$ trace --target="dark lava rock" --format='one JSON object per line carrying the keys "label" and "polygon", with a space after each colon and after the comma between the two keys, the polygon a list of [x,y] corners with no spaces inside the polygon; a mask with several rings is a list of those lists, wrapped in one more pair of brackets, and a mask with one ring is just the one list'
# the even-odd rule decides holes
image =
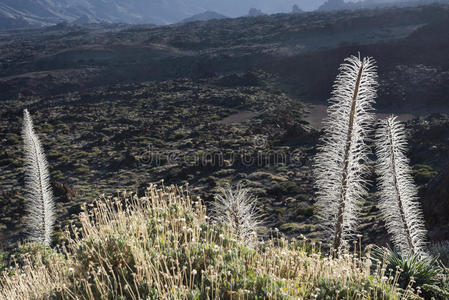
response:
{"label": "dark lava rock", "polygon": [[63,202],[72,202],[74,198],[76,195],[76,191],[69,186],[68,184],[59,182],[55,180],[52,184],[54,194],[57,198],[59,200]]}
{"label": "dark lava rock", "polygon": [[248,72],[241,76],[235,73],[227,76],[222,77],[222,78],[217,81],[217,85],[227,87],[249,86],[258,86],[260,83],[258,79],[257,75],[251,72]]}
{"label": "dark lava rock", "polygon": [[449,164],[443,172],[432,181],[428,188],[424,198],[423,205],[424,214],[426,218],[426,222],[431,229],[429,232],[429,238],[434,241],[437,240],[449,240]]}

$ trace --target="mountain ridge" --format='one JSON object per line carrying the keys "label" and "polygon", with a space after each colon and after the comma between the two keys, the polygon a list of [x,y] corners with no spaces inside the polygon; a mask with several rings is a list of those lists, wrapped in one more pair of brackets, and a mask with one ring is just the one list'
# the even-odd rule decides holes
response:
{"label": "mountain ridge", "polygon": [[287,12],[296,4],[297,0],[281,0],[274,3],[268,0],[250,0],[244,1],[230,0],[225,3],[217,0],[210,1],[202,0],[155,0],[150,2],[143,0],[62,0],[58,1],[50,0],[0,0],[0,29],[10,29],[36,27],[54,25],[61,22],[72,22],[85,20],[100,23],[154,24],[159,25],[173,24],[206,11],[213,11],[225,16],[234,17],[243,16],[253,7],[268,13]]}
{"label": "mountain ridge", "polygon": [[229,17],[226,16],[213,11],[205,11],[205,12],[197,14],[194,15],[188,18],[183,19],[180,23],[185,23],[199,21],[206,21],[220,19],[224,19]]}
{"label": "mountain ridge", "polygon": [[319,11],[328,11],[347,10],[370,9],[378,8],[395,7],[408,7],[425,5],[441,3],[439,4],[445,4],[449,3],[449,0],[366,0],[356,1],[334,0],[328,0],[316,9]]}

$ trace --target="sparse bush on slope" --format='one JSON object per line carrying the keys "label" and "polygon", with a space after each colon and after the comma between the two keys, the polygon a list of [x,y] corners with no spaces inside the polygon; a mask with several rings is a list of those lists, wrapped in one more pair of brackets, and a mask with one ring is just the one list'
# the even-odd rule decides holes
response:
{"label": "sparse bush on slope", "polygon": [[[226,226],[208,223],[205,207],[199,199],[193,199],[184,189],[175,187],[161,188],[151,185],[143,198],[131,193],[123,193],[114,197],[104,197],[83,208],[78,226],[67,231],[67,245],[62,252],[65,258],[53,251],[47,252],[45,259],[31,260],[22,259],[21,265],[0,275],[0,299],[315,299],[336,299],[342,297],[349,299],[415,299],[411,289],[403,291],[394,286],[394,280],[388,277],[382,264],[372,265],[369,256],[359,257],[355,254],[344,253],[338,258],[326,256],[305,241],[287,241],[281,238],[273,238],[261,243],[257,249],[250,249],[237,242],[233,233]],[[50,259],[52,264],[45,264]]]}

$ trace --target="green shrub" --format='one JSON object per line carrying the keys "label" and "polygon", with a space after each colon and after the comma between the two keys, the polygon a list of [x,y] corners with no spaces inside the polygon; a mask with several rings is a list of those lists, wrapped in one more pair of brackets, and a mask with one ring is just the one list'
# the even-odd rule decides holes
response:
{"label": "green shrub", "polygon": [[0,251],[0,272],[4,271],[8,266],[7,259],[8,253],[6,252]]}
{"label": "green shrub", "polygon": [[[341,299],[390,299],[392,300],[397,298],[392,288],[388,286],[380,286],[374,282],[370,280],[363,280],[356,284],[352,283],[348,284],[336,279],[324,279],[320,281],[320,284],[316,294],[316,299],[328,300]],[[384,293],[386,289],[389,293]]]}
{"label": "green shrub", "polygon": [[429,299],[438,290],[446,288],[441,285],[441,280],[444,276],[444,269],[439,266],[438,261],[438,257],[427,257],[421,258],[416,255],[409,255],[403,256],[397,251],[387,248],[378,248],[374,250],[374,258],[381,260],[385,260],[386,266],[386,271],[390,270],[394,274],[398,274],[397,283],[400,288],[405,289],[410,286],[422,290],[425,297]]}
{"label": "green shrub", "polygon": [[39,243],[27,243],[18,247],[11,253],[10,258],[10,265],[22,266],[26,264],[37,265],[41,265],[47,266],[51,264],[55,256],[63,256],[55,250],[51,248],[46,247]]}
{"label": "green shrub", "polygon": [[431,166],[419,164],[413,166],[413,175],[416,182],[418,184],[422,185],[427,183],[439,173],[435,171],[434,171]]}

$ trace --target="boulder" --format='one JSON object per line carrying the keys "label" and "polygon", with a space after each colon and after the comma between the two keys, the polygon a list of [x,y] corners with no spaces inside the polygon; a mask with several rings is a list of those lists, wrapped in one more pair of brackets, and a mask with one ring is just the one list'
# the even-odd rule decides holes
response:
{"label": "boulder", "polygon": [[72,202],[76,194],[75,190],[71,188],[68,184],[59,182],[55,180],[52,184],[54,194],[58,199],[59,201],[64,202]]}

